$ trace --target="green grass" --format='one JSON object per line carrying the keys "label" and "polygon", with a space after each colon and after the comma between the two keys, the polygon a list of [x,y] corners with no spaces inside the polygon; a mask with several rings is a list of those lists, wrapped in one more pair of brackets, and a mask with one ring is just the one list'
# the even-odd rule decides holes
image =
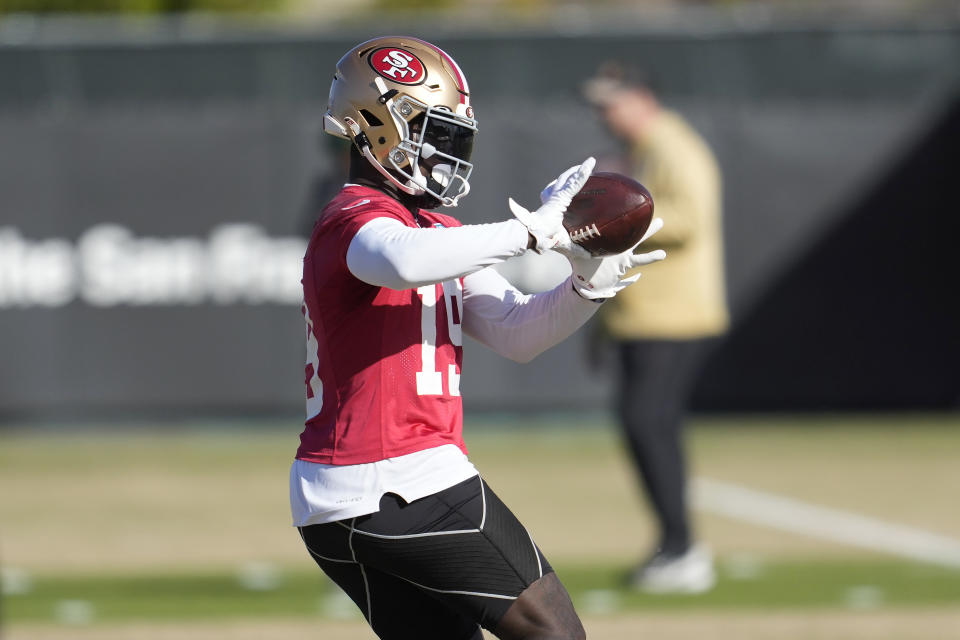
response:
{"label": "green grass", "polygon": [[[939,606],[960,603],[960,572],[890,560],[798,562],[770,561],[750,564],[749,576],[736,577],[729,565],[720,559],[721,580],[715,590],[700,596],[652,596],[635,593],[622,587],[623,567],[610,566],[561,566],[558,571],[582,614],[657,609],[767,609],[910,607]],[[85,601],[96,622],[194,620],[240,618],[359,616],[318,570],[281,573],[274,589],[256,590],[247,589],[236,575],[144,575],[132,577],[102,577],[38,578],[27,592],[4,598],[5,619],[11,623],[56,622],[65,601]]]}
{"label": "green grass", "polygon": [[277,589],[259,591],[245,588],[237,577],[232,575],[171,575],[124,577],[99,577],[39,578],[28,593],[8,596],[5,603],[7,621],[55,621],[61,604],[67,601],[84,601],[89,603],[98,621],[141,620],[181,620],[218,618],[305,615],[318,612],[320,599],[329,588],[326,579],[318,573],[284,574]]}
{"label": "green grass", "polygon": [[[10,578],[18,567],[32,578],[0,602],[3,623],[42,631],[44,624],[88,623],[94,635],[100,624],[202,622],[253,621],[360,619],[359,612],[311,563],[289,523],[285,479],[296,440],[297,425],[230,423],[113,430],[0,428],[0,488],[0,550]],[[626,566],[647,550],[649,522],[612,423],[604,416],[568,415],[468,418],[467,435],[472,459],[534,534],[551,559],[583,615],[662,611],[740,613],[785,610],[803,618],[821,611],[903,612],[921,622],[930,610],[960,610],[960,571],[915,563],[700,513],[699,530],[718,556],[721,579],[716,590],[701,596],[650,597],[622,588]],[[697,419],[688,435],[696,474],[818,504],[960,538],[960,516],[951,487],[959,486],[960,415],[719,417]],[[273,589],[248,589],[232,568],[250,560],[276,566],[279,580]],[[62,547],[65,534],[71,543],[61,555],[49,552]],[[804,629],[789,638],[813,638]]]}
{"label": "green grass", "polygon": [[622,569],[613,567],[561,567],[559,574],[580,606],[589,604],[591,590],[613,590],[624,609],[765,609],[933,606],[951,603],[960,604],[960,571],[891,560],[774,561],[751,564],[751,575],[746,576],[724,564],[721,558],[720,579],[716,588],[705,594],[694,596],[659,596],[642,594],[621,588],[624,575]]}

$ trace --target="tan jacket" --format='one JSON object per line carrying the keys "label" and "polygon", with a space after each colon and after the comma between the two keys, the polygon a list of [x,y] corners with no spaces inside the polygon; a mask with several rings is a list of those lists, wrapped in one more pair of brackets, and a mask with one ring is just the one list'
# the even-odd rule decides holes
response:
{"label": "tan jacket", "polygon": [[641,280],[602,305],[601,316],[605,329],[615,339],[687,339],[717,335],[725,331],[729,323],[725,294],[721,217],[721,179],[715,158],[703,139],[677,114],[665,110],[658,116],[647,139],[633,149],[634,166],[640,167],[636,177],[653,195],[655,216],[664,219],[664,228],[641,246],[643,252],[664,248],[667,253],[667,260],[643,267]]}

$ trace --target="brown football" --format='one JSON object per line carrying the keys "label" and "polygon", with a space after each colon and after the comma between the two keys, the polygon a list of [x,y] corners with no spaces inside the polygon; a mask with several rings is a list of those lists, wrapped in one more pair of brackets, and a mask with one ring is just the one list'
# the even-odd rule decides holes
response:
{"label": "brown football", "polygon": [[614,255],[629,249],[639,242],[652,221],[654,208],[652,196],[646,188],[638,182],[626,176],[609,172],[597,172],[592,175],[567,208],[563,223],[572,241],[586,249],[594,256]]}

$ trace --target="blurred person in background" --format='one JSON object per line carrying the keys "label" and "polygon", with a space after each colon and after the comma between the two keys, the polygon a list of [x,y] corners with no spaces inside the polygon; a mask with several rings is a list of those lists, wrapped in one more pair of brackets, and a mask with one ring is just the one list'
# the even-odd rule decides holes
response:
{"label": "blurred person in background", "polygon": [[616,410],[636,470],[659,524],[659,540],[654,552],[630,574],[630,583],[637,589],[659,593],[696,593],[710,590],[716,581],[712,558],[707,546],[695,543],[686,496],[686,465],[682,432],[691,393],[712,343],[728,328],[723,261],[721,214],[721,179],[716,160],[708,145],[680,115],[662,106],[645,72],[610,61],[603,64],[583,86],[584,97],[594,106],[609,132],[623,144],[623,155],[597,167],[631,175],[648,188],[654,198],[655,214],[664,221],[664,228],[644,248],[665,249],[671,258],[644,271],[643,286],[628,289],[602,307],[592,349],[612,341],[620,364]]}
{"label": "blurred person in background", "polygon": [[[532,213],[510,200],[515,219],[493,224],[463,226],[456,218],[429,209],[454,206],[470,192],[471,156],[477,127],[466,78],[445,51],[414,37],[385,37],[359,44],[338,61],[324,121],[325,132],[350,141],[349,180],[320,212],[304,257],[303,280],[307,349],[306,380],[306,422],[289,478],[292,517],[310,554],[325,573],[353,599],[379,638],[394,640],[480,640],[482,626],[504,639],[582,640],[585,633],[566,590],[524,527],[481,477],[465,453],[460,387],[464,332],[510,359],[525,362],[562,340],[591,318],[603,302],[637,279],[621,279],[627,270],[664,258],[663,251],[594,258],[572,243],[562,224],[563,212],[592,172],[593,158],[567,171],[546,189],[542,206]],[[549,292],[525,296],[489,267],[528,250],[558,250],[569,259],[573,275]]]}

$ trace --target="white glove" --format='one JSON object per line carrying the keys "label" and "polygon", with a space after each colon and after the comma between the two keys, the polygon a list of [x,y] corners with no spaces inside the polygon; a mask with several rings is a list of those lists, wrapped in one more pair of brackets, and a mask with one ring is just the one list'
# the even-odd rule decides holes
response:
{"label": "white glove", "polygon": [[508,202],[510,210],[519,221],[524,224],[535,241],[534,249],[541,254],[548,250],[553,249],[579,256],[589,255],[587,251],[572,242],[562,223],[565,212],[571,201],[587,181],[595,164],[594,158],[589,157],[583,163],[565,171],[558,179],[550,183],[544,191],[551,190],[539,209],[532,213],[517,203],[511,197]]}
{"label": "white glove", "polygon": [[568,256],[572,269],[572,282],[577,293],[586,299],[597,300],[610,298],[640,278],[639,273],[627,278],[622,277],[631,269],[662,260],[666,257],[666,251],[660,250],[637,254],[633,253],[637,247],[664,226],[661,218],[655,218],[641,240],[632,248],[620,254],[603,257],[582,257]]}
{"label": "white glove", "polygon": [[552,181],[541,191],[540,198],[542,204],[545,204],[562,186],[570,177],[575,172],[580,169],[581,165],[576,165],[564,171],[557,179]]}

